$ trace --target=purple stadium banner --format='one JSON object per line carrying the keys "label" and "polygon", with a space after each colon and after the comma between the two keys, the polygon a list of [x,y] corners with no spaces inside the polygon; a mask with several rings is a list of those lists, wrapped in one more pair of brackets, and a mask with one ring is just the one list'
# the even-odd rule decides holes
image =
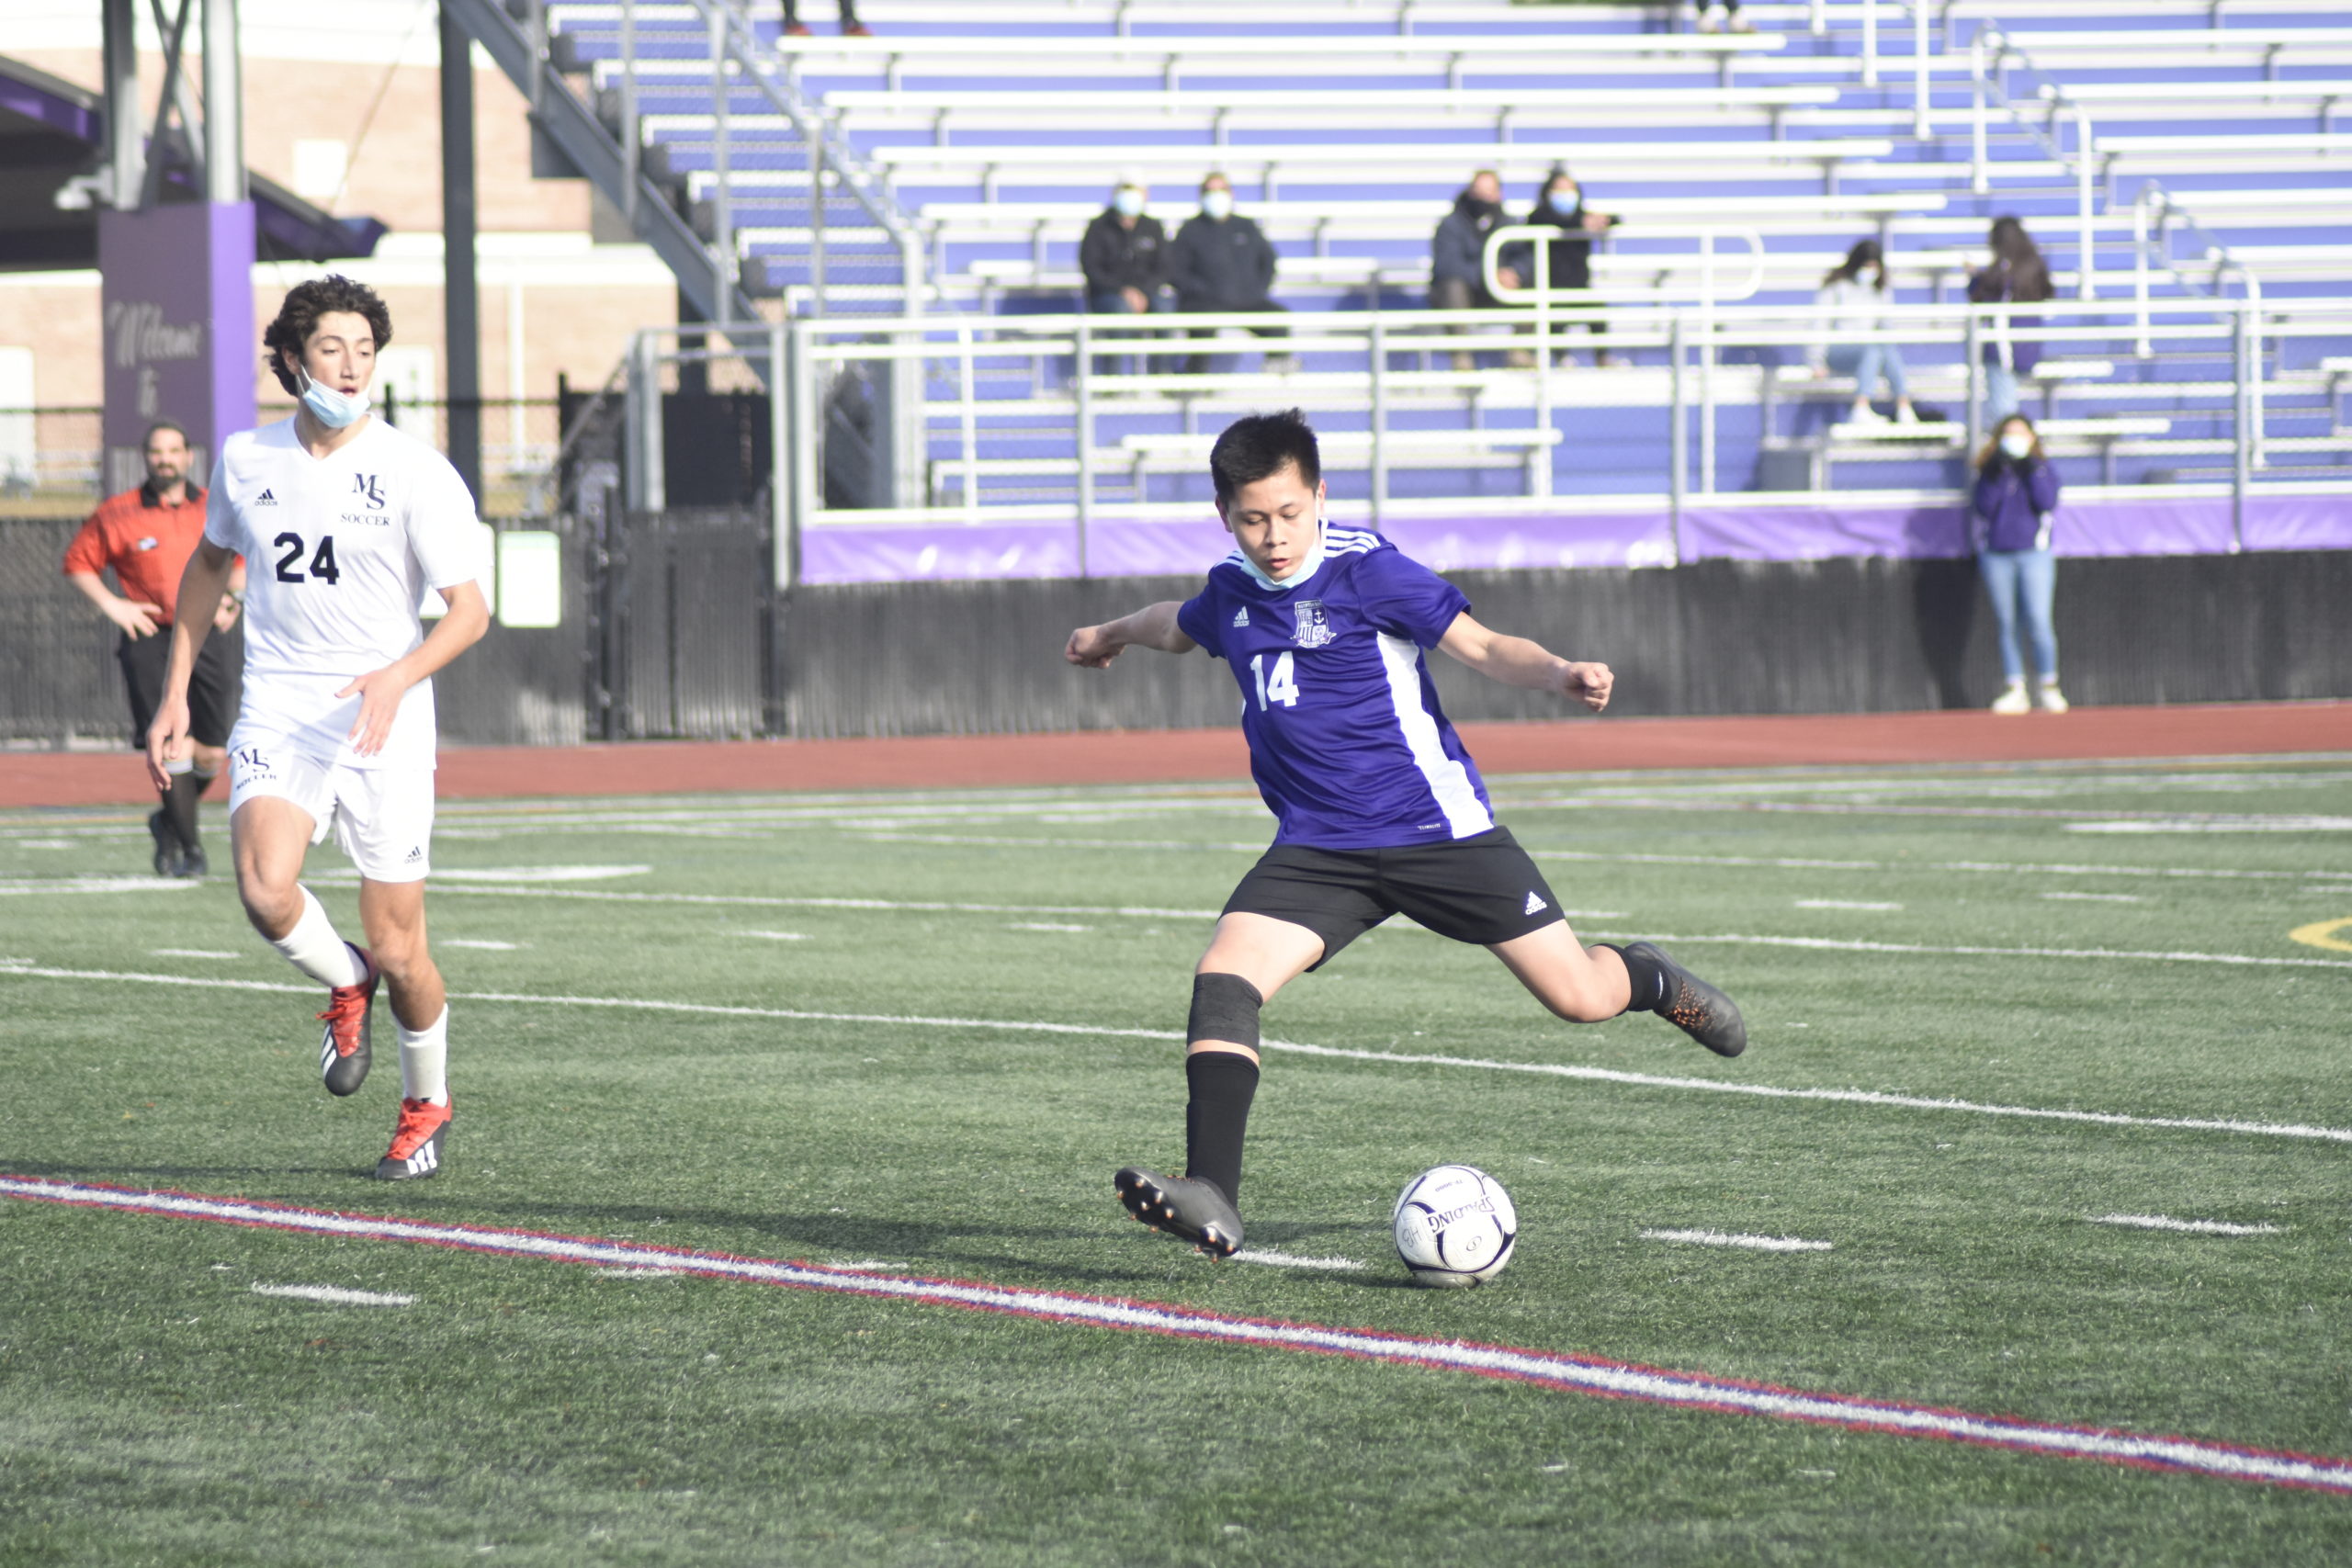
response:
{"label": "purple stadium banner", "polygon": [[250,204],[186,203],[132,212],[104,210],[99,215],[105,405],[103,430],[107,492],[133,489],[144,479],[141,446],[146,427],[161,418],[186,426],[195,453],[195,475],[202,482],[223,437],[255,423],[255,345],[252,283],[255,248],[254,207]]}
{"label": "purple stadium banner", "polygon": [[[830,525],[803,533],[803,580],[814,583],[953,580],[1071,578],[1081,575],[1079,530],[1069,517],[967,524]],[[1970,553],[1964,513],[1959,505],[1847,506],[1695,504],[1685,510],[1681,530],[1682,559],[1802,560],[1844,557],[1953,558]],[[1653,512],[1391,519],[1383,530],[1405,551],[1438,570],[1665,565],[1674,558],[1665,509]],[[2061,556],[2095,557],[2228,553],[2233,506],[2228,497],[2070,501],[2061,506],[2052,537]],[[1084,576],[1193,575],[1224,557],[1230,542],[1212,514],[1194,520],[1102,520],[1085,531]],[[2256,494],[2246,500],[2244,546],[2248,550],[2352,548],[2352,497]]]}

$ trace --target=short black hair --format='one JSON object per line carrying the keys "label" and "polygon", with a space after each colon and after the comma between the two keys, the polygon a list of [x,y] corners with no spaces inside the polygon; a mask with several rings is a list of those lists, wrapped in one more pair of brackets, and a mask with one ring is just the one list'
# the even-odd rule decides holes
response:
{"label": "short black hair", "polygon": [[1319,449],[1315,433],[1299,409],[1295,408],[1275,413],[1248,415],[1228,425],[1214,446],[1208,460],[1218,502],[1229,503],[1240,488],[1278,474],[1284,467],[1295,467],[1302,482],[1311,490],[1320,482]]}
{"label": "short black hair", "polygon": [[300,395],[300,386],[285,366],[284,354],[289,352],[299,360],[322,315],[334,311],[359,314],[368,321],[378,352],[391,341],[392,328],[388,307],[371,288],[337,274],[300,283],[288,292],[278,312],[265,331],[263,342],[269,354],[269,368],[288,395]]}
{"label": "short black hair", "polygon": [[142,435],[141,446],[142,452],[159,433],[169,431],[179,435],[184,446],[193,446],[185,427],[177,422],[170,419],[160,419],[148,425]]}

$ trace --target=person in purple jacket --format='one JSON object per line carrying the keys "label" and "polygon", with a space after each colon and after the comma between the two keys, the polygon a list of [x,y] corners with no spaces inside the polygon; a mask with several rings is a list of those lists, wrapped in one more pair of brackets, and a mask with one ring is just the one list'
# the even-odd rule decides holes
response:
{"label": "person in purple jacket", "polygon": [[2069,705],[2058,684],[2056,643],[2052,620],[2055,568],[2051,529],[2062,486],[2029,418],[2013,412],[2000,425],[1979,457],[1972,495],[1972,531],[1982,575],[1993,602],[2006,680],[2004,692],[1991,705],[1995,714],[2021,715],[2032,709],[2018,636],[2020,620],[2030,646],[2041,709],[2063,714]]}
{"label": "person in purple jacket", "polygon": [[1226,663],[1238,684],[1253,777],[1278,826],[1274,842],[1230,896],[1195,974],[1187,1032],[1187,1174],[1177,1178],[1131,1165],[1114,1175],[1116,1195],[1134,1217],[1214,1257],[1230,1257],[1243,1243],[1238,1203],[1246,1122],[1259,1078],[1260,1009],[1285,986],[1400,912],[1442,936],[1487,947],[1549,1010],[1567,1021],[1600,1021],[1629,1011],[1652,1011],[1722,1056],[1737,1056],[1747,1041],[1737,1006],[1648,942],[1586,945],[1568,928],[1555,896],[1527,852],[1495,818],[1479,773],[1442,710],[1424,657],[1434,649],[1494,680],[1602,710],[1614,684],[1606,664],[1561,659],[1534,642],[1482,626],[1463,592],[1372,530],[1326,522],[1317,440],[1295,410],[1238,419],[1221,434],[1209,457],[1218,513],[1236,545],[1191,600],[1161,602],[1069,636],[1065,657],[1078,666],[1105,669],[1129,646],[1179,654],[1200,649]]}

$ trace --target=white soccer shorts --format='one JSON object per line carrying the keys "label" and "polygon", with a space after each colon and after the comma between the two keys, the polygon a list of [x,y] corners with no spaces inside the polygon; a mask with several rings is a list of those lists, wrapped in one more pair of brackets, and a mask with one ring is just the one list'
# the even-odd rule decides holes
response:
{"label": "white soccer shorts", "polygon": [[230,815],[248,800],[266,796],[286,799],[310,815],[314,824],[311,842],[322,842],[332,829],[336,843],[368,880],[389,883],[421,881],[430,874],[430,835],[435,815],[434,769],[411,766],[360,768],[321,761],[266,739],[232,738]]}

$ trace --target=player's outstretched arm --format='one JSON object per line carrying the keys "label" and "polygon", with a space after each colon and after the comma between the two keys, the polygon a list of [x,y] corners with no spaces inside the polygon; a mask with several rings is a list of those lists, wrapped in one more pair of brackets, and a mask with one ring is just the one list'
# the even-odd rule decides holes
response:
{"label": "player's outstretched arm", "polygon": [[362,697],[360,713],[348,737],[355,751],[363,756],[379,752],[390,735],[402,698],[410,688],[439,671],[485,634],[491,618],[487,600],[478,581],[469,581],[438,590],[448,609],[415,649],[392,664],[358,677],[336,694],[338,700],[356,694]]}
{"label": "player's outstretched arm", "polygon": [[184,570],[176,599],[170,652],[157,711],[145,740],[151,779],[160,790],[172,787],[165,763],[188,755],[189,713],[186,695],[197,655],[229,584],[237,558],[234,552],[215,545],[209,538],[199,542]]}
{"label": "player's outstretched arm", "polygon": [[1546,692],[1578,701],[1596,713],[1606,708],[1613,683],[1613,674],[1605,663],[1563,660],[1530,639],[1496,633],[1464,613],[1457,616],[1437,646],[1459,662],[1506,685]]}
{"label": "player's outstretched arm", "polygon": [[1198,647],[1178,626],[1179,601],[1167,601],[1156,604],[1114,621],[1074,630],[1065,648],[1066,660],[1086,668],[1105,669],[1127,646],[1142,646],[1178,655]]}

